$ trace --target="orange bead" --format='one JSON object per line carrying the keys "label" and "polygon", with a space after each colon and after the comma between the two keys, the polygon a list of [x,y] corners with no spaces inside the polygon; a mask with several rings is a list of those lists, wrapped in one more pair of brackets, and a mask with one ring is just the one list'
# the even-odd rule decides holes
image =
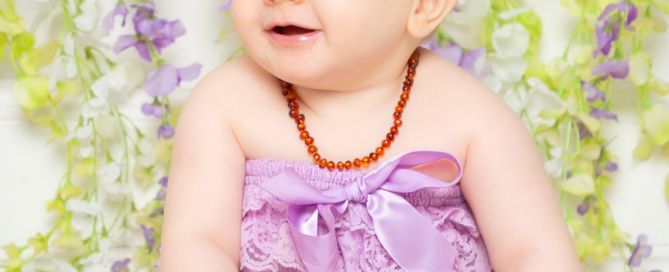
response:
{"label": "orange bead", "polygon": [[393,116],[395,120],[400,119],[401,119],[402,115],[402,113],[400,112],[394,112]]}
{"label": "orange bead", "polygon": [[353,166],[352,162],[349,160],[347,160],[344,165],[345,165],[346,170],[347,169],[351,169]]}
{"label": "orange bead", "polygon": [[409,97],[408,93],[402,93],[400,97],[402,100],[408,100],[409,98]]}
{"label": "orange bead", "polygon": [[336,165],[338,170],[344,170],[345,166],[343,162],[339,161]]}
{"label": "orange bead", "polygon": [[320,162],[321,158],[320,154],[318,153],[314,153],[312,157],[315,163],[316,161],[316,163]]}
{"label": "orange bead", "polygon": [[370,152],[369,158],[370,156],[370,161],[373,162],[377,161],[378,159],[378,155],[376,153],[372,152],[371,154]]}
{"label": "orange bead", "polygon": [[394,126],[399,127],[401,127],[402,123],[403,122],[399,119],[398,119],[394,121]]}
{"label": "orange bead", "polygon": [[313,145],[309,145],[308,150],[309,153],[312,154],[317,152],[317,148],[316,146],[312,144]]}
{"label": "orange bead", "polygon": [[308,136],[309,138],[309,134],[308,131],[301,131],[300,134],[300,139],[304,139],[303,140],[307,138]]}
{"label": "orange bead", "polygon": [[297,116],[297,111],[293,109],[292,108],[289,112],[289,116],[293,118],[295,118],[296,114]]}
{"label": "orange bead", "polygon": [[321,159],[319,163],[320,168],[325,168],[327,166],[328,162],[326,159]]}
{"label": "orange bead", "polygon": [[302,131],[306,129],[306,124],[303,122],[299,122],[297,126],[298,128],[298,130]]}
{"label": "orange bead", "polygon": [[355,158],[353,162],[353,166],[356,168],[360,168],[362,166],[362,162],[359,158]]}
{"label": "orange bead", "polygon": [[327,164],[327,166],[330,171],[334,170],[335,166],[335,163],[333,161],[329,161]]}
{"label": "orange bead", "polygon": [[404,107],[398,105],[397,107],[396,105],[395,111],[398,112],[403,112],[404,108]]}
{"label": "orange bead", "polygon": [[368,156],[364,156],[366,157],[363,157],[362,162],[362,166],[364,167],[368,167],[370,162],[370,158]]}
{"label": "orange bead", "polygon": [[387,133],[386,138],[389,142],[392,142],[394,139],[394,134],[392,132],[388,132],[390,133]]}
{"label": "orange bead", "polygon": [[392,126],[390,130],[393,135],[397,135],[399,132],[398,128],[396,126]]}
{"label": "orange bead", "polygon": [[380,156],[384,155],[384,148],[382,147],[377,147],[375,151],[376,155]]}
{"label": "orange bead", "polygon": [[306,137],[308,138],[304,139],[306,144],[309,145],[313,144],[314,140],[314,138],[312,137]]}
{"label": "orange bead", "polygon": [[390,141],[386,139],[387,140],[383,140],[382,142],[382,146],[385,148],[391,147],[390,146]]}

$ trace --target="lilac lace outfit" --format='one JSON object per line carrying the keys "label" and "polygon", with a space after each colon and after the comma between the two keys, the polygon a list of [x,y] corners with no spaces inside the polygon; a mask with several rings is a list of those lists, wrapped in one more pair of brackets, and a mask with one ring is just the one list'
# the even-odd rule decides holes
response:
{"label": "lilac lace outfit", "polygon": [[[460,163],[450,154],[439,151],[415,151],[402,154],[378,166],[368,173],[354,170],[330,171],[308,163],[273,158],[247,159],[244,186],[241,243],[241,271],[492,271],[485,245],[471,211],[462,194],[459,184],[462,174]],[[436,180],[410,168],[416,165],[447,157],[458,166],[458,176],[449,183]],[[414,217],[407,221],[412,212]]]}

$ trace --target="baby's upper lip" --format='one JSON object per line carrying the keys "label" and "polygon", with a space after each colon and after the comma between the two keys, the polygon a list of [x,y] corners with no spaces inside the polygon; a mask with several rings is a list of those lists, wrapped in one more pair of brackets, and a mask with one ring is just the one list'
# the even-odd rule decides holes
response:
{"label": "baby's upper lip", "polygon": [[293,26],[302,28],[317,31],[315,30],[320,30],[316,27],[308,25],[310,24],[296,22],[288,21],[275,21],[277,22],[272,22],[266,27],[265,31],[270,31],[276,27],[280,27]]}

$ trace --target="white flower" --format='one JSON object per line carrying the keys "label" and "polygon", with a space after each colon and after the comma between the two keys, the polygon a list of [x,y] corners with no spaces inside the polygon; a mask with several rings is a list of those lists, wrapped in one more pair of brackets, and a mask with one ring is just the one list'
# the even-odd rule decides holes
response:
{"label": "white flower", "polygon": [[456,43],[465,48],[479,48],[483,46],[482,42],[480,40],[480,35],[484,28],[484,19],[490,11],[491,5],[490,0],[468,0],[459,3],[458,7],[459,11],[450,13],[446,18],[442,25],[444,30],[449,36],[453,38]]}
{"label": "white flower", "polygon": [[93,0],[86,0],[80,5],[81,12],[74,20],[75,25],[77,29],[82,30],[88,32],[92,31],[96,27],[99,16],[96,4]]}
{"label": "white flower", "polygon": [[89,215],[95,215],[99,214],[102,210],[99,204],[98,203],[94,203],[82,201],[77,199],[69,199],[67,202],[66,207],[71,211],[77,213]]}
{"label": "white flower", "polygon": [[515,83],[519,81],[525,73],[527,68],[527,64],[522,57],[507,57],[503,58],[494,56],[489,59],[491,65],[493,74],[501,81],[505,83]]}
{"label": "white flower", "polygon": [[530,37],[528,30],[522,25],[518,23],[509,23],[497,29],[493,32],[492,39],[493,48],[494,48],[496,56],[503,58],[510,57],[522,57],[527,51],[529,47]]}

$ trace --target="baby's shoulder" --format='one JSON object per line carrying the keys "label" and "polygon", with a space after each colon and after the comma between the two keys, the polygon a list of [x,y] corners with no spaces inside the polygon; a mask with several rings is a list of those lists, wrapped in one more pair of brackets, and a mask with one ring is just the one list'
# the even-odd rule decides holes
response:
{"label": "baby's shoulder", "polygon": [[450,118],[456,117],[465,125],[471,127],[476,125],[479,129],[487,127],[498,117],[505,115],[515,114],[499,95],[486,86],[482,81],[470,73],[433,52],[426,51],[423,55],[421,62],[424,68],[423,73],[423,78],[424,89],[430,90],[430,97],[425,101],[442,101],[442,107],[439,108],[446,112],[443,116]]}
{"label": "baby's shoulder", "polygon": [[243,110],[253,108],[258,105],[269,99],[267,96],[267,90],[269,86],[278,85],[275,79],[269,75],[251,59],[246,54],[235,59],[226,62],[220,65],[209,72],[199,81],[190,94],[186,103],[204,107],[210,106],[233,120],[235,115],[244,114]]}

